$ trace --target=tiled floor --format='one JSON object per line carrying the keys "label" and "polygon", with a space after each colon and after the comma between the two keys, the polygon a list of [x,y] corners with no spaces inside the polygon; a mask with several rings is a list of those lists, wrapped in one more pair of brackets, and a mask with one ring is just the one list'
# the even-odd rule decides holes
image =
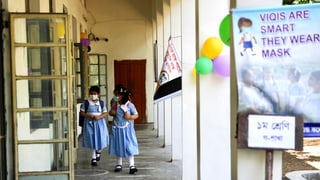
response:
{"label": "tiled floor", "polygon": [[[114,168],[116,164],[115,156],[110,156],[108,153],[108,149],[105,149],[102,154],[101,160],[98,162],[98,166],[94,167],[90,166],[91,154],[90,149],[85,149],[81,147],[78,150],[77,157],[77,161],[75,165],[75,179],[78,180],[121,180],[132,180],[178,180],[182,179],[181,176],[181,161],[171,161],[171,147],[169,146],[163,147],[163,138],[157,137],[156,132],[153,128],[153,124],[136,124],[135,127],[138,140],[139,148],[139,155],[135,156],[135,164],[138,169],[137,173],[133,175],[129,174],[128,164],[127,159],[124,159],[123,164],[123,170],[120,172],[114,172]],[[79,140],[79,147],[82,143],[81,137]]]}

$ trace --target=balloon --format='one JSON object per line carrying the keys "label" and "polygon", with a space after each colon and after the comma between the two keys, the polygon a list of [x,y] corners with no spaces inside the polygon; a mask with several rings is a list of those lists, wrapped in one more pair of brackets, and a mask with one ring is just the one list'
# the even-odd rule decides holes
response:
{"label": "balloon", "polygon": [[193,77],[196,77],[197,73],[197,71],[195,67],[193,69],[192,75],[193,73]]}
{"label": "balloon", "polygon": [[59,38],[63,38],[65,34],[65,26],[63,22],[57,22],[57,34]]}
{"label": "balloon", "polygon": [[197,59],[195,67],[197,72],[197,73],[202,74],[207,74],[211,72],[212,72],[213,66],[212,60],[206,57],[199,57],[201,58]]}
{"label": "balloon", "polygon": [[230,15],[226,15],[220,24],[219,32],[221,40],[222,40],[222,42],[228,46],[230,46]]}
{"label": "balloon", "polygon": [[90,44],[90,40],[88,39],[80,39],[80,43],[84,46],[89,46]]}
{"label": "balloon", "polygon": [[204,56],[208,58],[213,59],[217,57],[221,52],[223,47],[223,43],[219,38],[215,37],[209,37],[205,42],[202,48],[202,56]]}
{"label": "balloon", "polygon": [[213,60],[214,68],[214,72],[221,76],[226,77],[230,76],[230,56],[228,55],[221,55],[223,56],[218,56],[217,58]]}
{"label": "balloon", "polygon": [[80,35],[80,40],[83,39],[87,39],[87,37],[88,37],[86,32],[81,32]]}

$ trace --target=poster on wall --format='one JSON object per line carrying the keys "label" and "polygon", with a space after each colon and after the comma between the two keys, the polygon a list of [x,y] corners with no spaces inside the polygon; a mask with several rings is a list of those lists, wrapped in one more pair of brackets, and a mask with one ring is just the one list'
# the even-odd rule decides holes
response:
{"label": "poster on wall", "polygon": [[306,5],[296,5],[254,9],[232,9],[232,22],[234,42],[234,47],[238,92],[238,112],[245,112],[258,114],[297,115],[303,116],[304,122],[304,136],[320,136],[320,23],[318,22],[320,18],[320,4],[310,4]]}
{"label": "poster on wall", "polygon": [[182,81],[181,76],[182,73],[181,64],[179,57],[174,46],[174,45],[171,40],[169,40],[167,50],[164,59],[161,71],[158,79],[157,84],[156,90],[154,96],[154,103],[156,103],[179,94],[181,94],[182,85],[181,82]]}

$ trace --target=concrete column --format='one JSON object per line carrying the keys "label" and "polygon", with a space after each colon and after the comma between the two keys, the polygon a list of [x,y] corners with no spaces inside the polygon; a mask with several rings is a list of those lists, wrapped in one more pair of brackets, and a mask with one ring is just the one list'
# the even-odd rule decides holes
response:
{"label": "concrete column", "polygon": [[[182,97],[180,94],[179,96],[173,97],[172,100],[172,107],[171,105],[172,111],[172,124],[172,159],[175,160],[182,160],[182,122],[183,124],[182,116],[182,112],[183,106],[182,101]],[[181,9],[181,0],[170,0],[171,28],[171,38],[176,50],[179,56],[181,62],[181,56],[182,53],[181,48]]]}
{"label": "concrete column", "polygon": [[181,0],[181,42],[182,74],[182,116],[183,121],[182,126],[182,157],[183,161],[182,164],[182,179],[191,179],[193,180],[198,179],[198,173],[197,166],[198,162],[197,153],[197,110],[196,103],[197,105],[196,96],[196,79],[193,73],[194,66],[196,58],[196,26],[195,21],[196,17],[195,10],[195,0]]}
{"label": "concrete column", "polygon": [[[157,72],[158,70],[158,62],[156,62],[156,60],[158,57],[158,50],[157,29],[157,4],[155,3],[153,3],[152,10],[152,26],[154,30],[152,31],[153,33],[153,48],[155,61],[154,64],[155,77],[153,92],[155,92],[157,85],[156,80],[157,82],[158,76],[159,76]],[[157,108],[158,108],[156,104],[153,104],[153,116],[154,128],[158,133],[158,127],[157,112]]]}
{"label": "concrete column", "polygon": [[[163,22],[164,26],[163,33],[164,55],[164,57],[167,49],[169,37],[171,36],[171,19],[170,4],[170,0],[163,0]],[[171,107],[172,99],[170,98],[164,101],[164,142],[165,140],[164,145],[170,145],[172,144],[171,139],[171,129],[172,116],[173,112]]]}
{"label": "concrete column", "polygon": [[[230,77],[222,77],[213,72],[205,75],[199,75],[199,96],[198,105],[199,115],[198,119],[200,126],[200,167],[201,179],[231,179],[231,163],[230,130],[231,126],[230,119]],[[224,17],[229,14],[228,4],[226,1],[218,3],[211,0],[200,0],[198,8],[198,15],[199,33],[198,31],[199,40],[198,44],[199,48],[199,58],[201,55],[201,50],[204,43],[209,37],[215,37],[220,38],[219,29],[220,24]],[[229,46],[223,44],[223,51],[218,55],[230,55]]]}
{"label": "concrete column", "polygon": [[[163,7],[162,0],[156,0],[155,5],[156,3],[156,12],[157,32],[157,38],[156,36],[158,47],[158,58],[157,56],[158,64],[158,75],[156,76],[159,76],[159,73],[161,70],[163,62],[164,54],[165,48],[164,50],[163,33],[164,26],[163,21]],[[162,102],[158,102],[160,103],[155,104],[156,112],[158,112],[154,114],[155,116],[155,121],[157,121],[158,128],[157,131],[158,136],[164,136],[164,119],[163,115],[164,109],[164,103]]]}

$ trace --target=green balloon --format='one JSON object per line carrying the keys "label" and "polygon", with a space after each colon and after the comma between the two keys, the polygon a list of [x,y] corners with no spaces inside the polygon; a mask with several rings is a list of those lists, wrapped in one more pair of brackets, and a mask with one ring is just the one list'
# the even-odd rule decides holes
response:
{"label": "green balloon", "polygon": [[220,24],[219,32],[220,36],[220,38],[224,44],[227,44],[225,45],[230,46],[230,15],[225,16],[224,18]]}
{"label": "green balloon", "polygon": [[207,74],[211,72],[212,72],[213,68],[213,64],[212,60],[206,57],[201,57],[197,59],[195,67],[197,72],[197,73],[202,74]]}

